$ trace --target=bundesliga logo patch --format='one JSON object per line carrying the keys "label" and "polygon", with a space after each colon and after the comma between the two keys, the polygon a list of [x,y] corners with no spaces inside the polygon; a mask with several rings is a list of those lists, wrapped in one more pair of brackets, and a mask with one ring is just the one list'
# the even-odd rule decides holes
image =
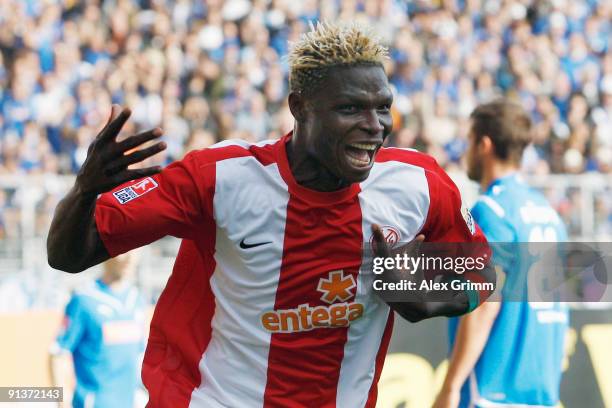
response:
{"label": "bundesliga logo patch", "polygon": [[112,193],[117,200],[120,204],[124,204],[143,195],[152,190],[158,187],[158,183],[150,177],[148,177],[130,186],[121,189]]}

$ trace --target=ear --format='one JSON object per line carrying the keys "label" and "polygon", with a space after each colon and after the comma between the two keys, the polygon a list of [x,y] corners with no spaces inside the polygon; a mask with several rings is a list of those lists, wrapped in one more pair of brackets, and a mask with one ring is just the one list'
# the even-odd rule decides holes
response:
{"label": "ear", "polygon": [[486,135],[483,135],[478,144],[478,151],[481,156],[488,155],[486,156],[494,155],[495,153],[493,143],[490,137]]}
{"label": "ear", "polygon": [[292,91],[289,95],[288,100],[288,104],[292,115],[297,122],[302,122],[305,118],[306,101],[305,100],[304,95],[298,92]]}

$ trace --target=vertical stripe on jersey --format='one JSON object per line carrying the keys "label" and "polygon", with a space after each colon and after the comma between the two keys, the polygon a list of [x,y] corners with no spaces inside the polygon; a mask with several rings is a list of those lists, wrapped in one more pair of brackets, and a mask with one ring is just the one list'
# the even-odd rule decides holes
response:
{"label": "vertical stripe on jersey", "polygon": [[368,398],[365,407],[368,408],[373,408],[376,406],[378,386],[378,382],[380,378],[384,364],[384,360],[385,360],[392,333],[394,320],[394,312],[390,309],[385,329],[382,337],[381,342],[376,358],[376,363],[373,381],[368,394]]}
{"label": "vertical stripe on jersey", "polygon": [[[210,340],[211,327],[210,323],[215,310],[209,279],[216,265],[212,254],[216,234],[214,221],[208,218],[200,231],[199,247],[192,240],[183,240],[171,275],[166,286],[159,299],[152,319],[149,337],[142,370],[142,380],[149,392],[149,401],[146,408],[188,407],[192,390],[200,384],[201,378],[198,366],[202,354]],[[212,167],[200,176],[206,178],[206,185],[215,185],[216,170]],[[212,215],[212,200],[203,204]]]}
{"label": "vertical stripe on jersey", "polygon": [[[361,261],[361,213],[357,195],[339,202],[315,203],[306,197],[296,195],[292,193],[288,206],[281,274],[274,309],[279,310],[294,309],[301,305],[318,306],[331,306],[321,299],[322,293],[317,289],[321,279],[327,279],[332,271],[342,270],[343,276],[352,275],[356,282]],[[347,334],[348,327],[324,327],[298,332],[273,334],[270,347],[264,407],[334,407],[336,402],[336,392]],[[347,302],[354,301],[355,288]]]}
{"label": "vertical stripe on jersey", "polygon": [[[348,330],[347,337],[348,339],[344,347],[344,357],[337,386],[336,406],[340,408],[371,407],[375,406],[366,403],[370,394],[374,393],[374,403],[376,392],[376,383],[379,378],[387,348],[391,335],[391,330],[393,323],[393,313],[387,305],[370,294],[358,294],[357,301],[361,301],[362,296],[367,303],[366,314],[363,318],[353,322]],[[369,301],[364,298],[370,297]],[[359,279],[362,285],[363,280]]]}
{"label": "vertical stripe on jersey", "polygon": [[[356,301],[366,304],[364,318],[353,322],[348,331],[348,337],[344,350],[344,357],[338,386],[337,407],[353,407],[374,406],[377,392],[376,386],[382,367],[391,335],[393,315],[388,306],[372,292],[372,282],[375,277],[370,270],[363,269],[359,275]],[[378,163],[373,168],[367,180],[362,183],[359,197],[362,216],[363,242],[369,245],[372,236],[371,229],[372,224],[394,227],[399,233],[401,242],[411,241],[424,224],[428,212],[429,200],[427,181],[422,168],[403,163],[388,161],[383,163]]]}
{"label": "vertical stripe on jersey", "polygon": [[[266,371],[271,334],[263,329],[261,322],[261,311],[274,309],[282,258],[286,219],[286,210],[289,195],[275,163],[263,167],[260,161],[251,156],[247,156],[218,162],[214,202],[214,213],[217,230],[215,248],[216,268],[210,280],[215,304],[215,314],[212,321],[212,338],[199,364],[203,382],[192,394],[190,407],[226,407],[262,406],[266,382]],[[257,247],[241,248],[241,240],[248,244],[266,243]],[[258,150],[253,154],[265,156],[265,151]]]}

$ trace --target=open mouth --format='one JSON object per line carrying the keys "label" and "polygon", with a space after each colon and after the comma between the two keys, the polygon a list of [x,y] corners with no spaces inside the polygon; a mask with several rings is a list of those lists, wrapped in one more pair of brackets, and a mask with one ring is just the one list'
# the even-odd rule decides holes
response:
{"label": "open mouth", "polygon": [[379,145],[375,143],[352,143],[346,146],[347,159],[349,163],[356,167],[363,168],[370,166],[375,152]]}

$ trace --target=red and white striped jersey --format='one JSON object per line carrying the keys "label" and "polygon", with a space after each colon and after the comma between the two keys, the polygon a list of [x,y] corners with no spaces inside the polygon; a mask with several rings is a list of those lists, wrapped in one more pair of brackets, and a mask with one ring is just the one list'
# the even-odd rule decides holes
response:
{"label": "red and white striped jersey", "polygon": [[335,192],[317,192],[301,186],[294,179],[287,160],[285,145],[290,134],[280,140],[253,144],[230,140],[188,155],[181,161],[171,164],[158,175],[121,186],[98,199],[95,214],[98,231],[111,257],[170,234],[183,239],[174,270],[156,306],[142,372],[143,380],[151,395],[148,407],[374,407],[378,380],[392,330],[393,316],[388,306],[373,293],[363,266],[363,245],[371,240],[371,224],[382,225],[388,240],[408,242],[422,232],[428,241],[462,242],[485,241],[480,231],[463,219],[459,191],[431,157],[408,149],[381,148],[367,180]]}

